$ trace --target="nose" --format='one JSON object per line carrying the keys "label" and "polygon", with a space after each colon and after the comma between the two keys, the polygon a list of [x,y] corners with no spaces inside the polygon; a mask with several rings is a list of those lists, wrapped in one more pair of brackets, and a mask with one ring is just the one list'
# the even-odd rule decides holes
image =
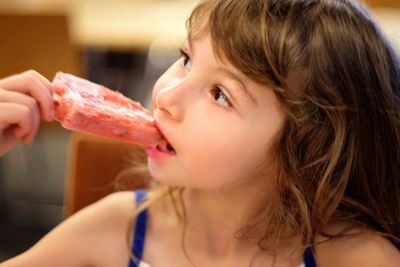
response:
{"label": "nose", "polygon": [[184,116],[184,110],[183,103],[185,100],[185,94],[183,88],[183,80],[178,80],[178,81],[171,83],[167,86],[160,89],[156,94],[154,100],[154,105],[155,109],[162,113],[162,114],[175,121],[181,121]]}

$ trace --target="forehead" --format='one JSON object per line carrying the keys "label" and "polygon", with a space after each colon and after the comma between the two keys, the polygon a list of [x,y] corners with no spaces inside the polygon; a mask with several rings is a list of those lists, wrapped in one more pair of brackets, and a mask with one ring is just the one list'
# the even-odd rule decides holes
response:
{"label": "forehead", "polygon": [[238,70],[252,80],[264,84],[271,86],[275,85],[279,86],[283,85],[281,78],[276,71],[275,62],[269,59],[276,57],[278,51],[270,45],[275,45],[274,42],[265,42],[270,33],[276,32],[270,29],[267,18],[269,15],[264,5],[259,4],[265,1],[243,0],[203,0],[199,6],[195,8],[187,22],[188,35],[192,39],[197,39],[209,34],[212,37],[211,42],[216,58],[222,62],[226,61],[232,64]]}
{"label": "forehead", "polygon": [[206,56],[208,61],[212,66],[212,67],[217,69],[227,76],[245,81],[248,80],[248,77],[233,65],[226,56],[221,49],[215,49],[212,38],[210,34],[204,34],[206,35],[196,36],[194,38],[189,35],[186,41],[189,47],[192,52],[201,56]]}
{"label": "forehead", "polygon": [[224,53],[222,48],[217,46],[215,41],[212,37],[209,31],[204,31],[204,34],[198,35],[188,35],[186,41],[188,45],[191,50],[203,50],[207,49],[208,53],[211,53],[218,63],[223,64],[229,65],[231,63],[230,62]]}

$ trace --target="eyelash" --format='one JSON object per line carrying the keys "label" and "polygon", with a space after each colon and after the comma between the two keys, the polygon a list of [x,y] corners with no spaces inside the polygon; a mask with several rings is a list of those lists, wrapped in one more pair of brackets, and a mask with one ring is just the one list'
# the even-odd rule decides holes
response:
{"label": "eyelash", "polygon": [[[222,89],[216,85],[211,92],[217,104],[223,108],[228,109],[233,107],[233,106],[230,100],[226,95]],[[181,56],[183,59],[183,63],[182,61],[181,67],[186,69],[186,64],[190,61],[190,57],[189,54],[182,49],[179,49]],[[223,98],[226,102],[226,105],[223,105],[219,103],[218,102],[215,98],[217,95],[223,97]]]}
{"label": "eyelash", "polygon": [[185,68],[185,66],[190,58],[188,54],[189,53],[186,53],[183,49],[179,49],[181,57],[183,58],[183,62],[182,67]]}
{"label": "eyelash", "polygon": [[[218,87],[215,87],[212,91],[212,92],[214,99],[217,103],[217,104],[223,108],[227,108],[228,109],[233,107],[232,103],[231,102],[228,97],[227,97],[223,91],[223,90]],[[214,98],[218,96],[219,97],[221,97],[226,101],[226,105],[224,105],[218,102],[217,99]]]}

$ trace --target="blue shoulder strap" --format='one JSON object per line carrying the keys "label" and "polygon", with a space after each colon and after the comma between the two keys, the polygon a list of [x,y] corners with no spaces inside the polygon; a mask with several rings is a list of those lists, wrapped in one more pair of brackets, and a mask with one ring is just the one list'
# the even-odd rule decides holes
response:
{"label": "blue shoulder strap", "polygon": [[[135,224],[135,229],[132,246],[132,252],[135,257],[140,261],[142,259],[143,255],[145,239],[146,230],[147,222],[147,209],[145,209],[137,216]],[[142,190],[137,190],[136,192],[135,190],[136,198],[136,205],[138,206],[145,200],[146,196],[146,191]],[[138,266],[131,258],[129,262],[129,267],[138,267]]]}
{"label": "blue shoulder strap", "polygon": [[313,251],[311,247],[308,247],[303,254],[305,267],[315,267],[317,266],[316,263],[313,253]]}

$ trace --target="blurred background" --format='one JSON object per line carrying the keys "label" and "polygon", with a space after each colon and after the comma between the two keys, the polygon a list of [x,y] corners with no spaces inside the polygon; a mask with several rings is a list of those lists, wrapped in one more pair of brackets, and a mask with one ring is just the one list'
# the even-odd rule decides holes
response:
{"label": "blurred background", "polygon": [[[0,0],[0,77],[32,69],[36,70],[51,80],[57,71],[69,72],[118,90],[150,109],[150,98],[152,86],[159,75],[180,56],[178,50],[185,37],[185,21],[198,0]],[[43,123],[37,139],[31,146],[18,145],[13,151],[0,159],[0,262],[24,251],[51,229],[63,220],[65,184],[68,171],[68,147],[71,133],[55,123]],[[374,13],[384,30],[400,45],[400,0],[370,0],[365,2],[372,7]]]}

